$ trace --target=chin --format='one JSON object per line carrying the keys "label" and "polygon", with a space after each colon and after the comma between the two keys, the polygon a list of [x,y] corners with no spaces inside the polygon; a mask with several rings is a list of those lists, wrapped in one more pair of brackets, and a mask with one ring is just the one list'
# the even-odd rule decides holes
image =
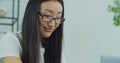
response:
{"label": "chin", "polygon": [[49,35],[45,35],[41,36],[44,38],[48,38],[52,35],[50,34]]}
{"label": "chin", "polygon": [[49,38],[51,36],[45,36],[42,38]]}

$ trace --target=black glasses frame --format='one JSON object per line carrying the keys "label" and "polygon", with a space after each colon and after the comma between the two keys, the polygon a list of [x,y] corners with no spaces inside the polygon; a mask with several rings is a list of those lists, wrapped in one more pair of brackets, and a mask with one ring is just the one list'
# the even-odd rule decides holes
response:
{"label": "black glasses frame", "polygon": [[[50,17],[52,18],[49,22],[54,20],[57,21],[57,19],[60,19],[60,24],[64,22],[65,20],[65,18],[63,17],[59,18],[55,18],[51,16]],[[49,15],[42,14],[40,12],[38,13],[41,17],[42,15],[42,19],[44,16],[48,16]]]}

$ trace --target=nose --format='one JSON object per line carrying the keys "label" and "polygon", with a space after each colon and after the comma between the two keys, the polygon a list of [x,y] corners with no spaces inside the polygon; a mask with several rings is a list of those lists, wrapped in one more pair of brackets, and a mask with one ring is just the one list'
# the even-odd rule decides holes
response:
{"label": "nose", "polygon": [[51,27],[55,26],[55,20],[53,19],[52,21],[48,22],[48,25]]}

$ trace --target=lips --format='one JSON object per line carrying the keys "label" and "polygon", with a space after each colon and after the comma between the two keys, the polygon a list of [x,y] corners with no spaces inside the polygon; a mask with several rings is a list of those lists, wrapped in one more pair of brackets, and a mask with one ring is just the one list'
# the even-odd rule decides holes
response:
{"label": "lips", "polygon": [[54,29],[53,28],[45,27],[44,26],[44,30],[47,32],[53,32]]}

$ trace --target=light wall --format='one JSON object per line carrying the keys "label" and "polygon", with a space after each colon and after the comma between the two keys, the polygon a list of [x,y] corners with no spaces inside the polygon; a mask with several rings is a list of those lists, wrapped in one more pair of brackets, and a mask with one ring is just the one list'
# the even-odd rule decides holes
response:
{"label": "light wall", "polygon": [[100,63],[100,60],[101,56],[105,55],[112,56],[120,56],[120,27],[115,27],[113,24],[112,17],[113,19],[113,13],[109,13],[107,8],[109,4],[113,4],[113,0],[65,0],[65,15],[66,19],[65,24],[65,53],[67,61],[67,63]]}

